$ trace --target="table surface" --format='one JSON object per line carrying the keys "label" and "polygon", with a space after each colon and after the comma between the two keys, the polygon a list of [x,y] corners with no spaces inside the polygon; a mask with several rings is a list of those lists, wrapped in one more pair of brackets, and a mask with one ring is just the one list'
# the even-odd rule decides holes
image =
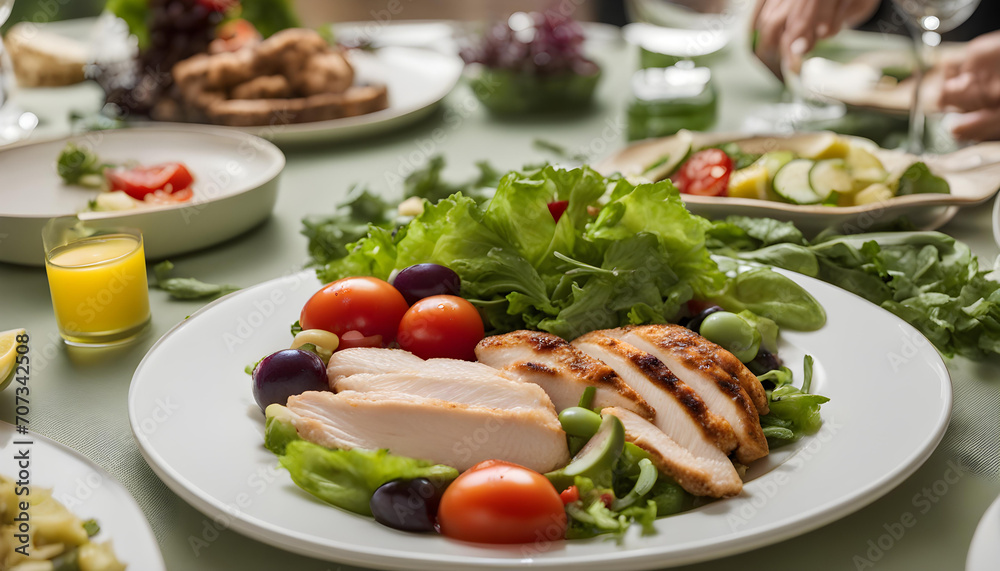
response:
{"label": "table surface", "polygon": [[[397,180],[433,154],[444,153],[450,166],[446,174],[459,178],[472,174],[474,161],[486,158],[499,167],[514,168],[541,158],[531,141],[539,136],[597,160],[624,145],[624,108],[629,95],[628,78],[637,61],[634,52],[616,39],[595,50],[606,71],[598,92],[598,108],[586,117],[497,120],[485,114],[466,85],[460,85],[430,118],[389,135],[342,144],[285,149],[287,161],[274,214],[268,221],[244,235],[204,251],[174,258],[178,275],[195,276],[206,281],[248,286],[299,270],[306,261],[306,239],[299,233],[304,215],[330,213],[353,182],[367,182],[378,192],[399,193]],[[209,519],[172,493],[146,465],[131,434],[127,416],[127,396],[133,371],[154,341],[204,303],[171,301],[161,290],[150,291],[153,316],[152,332],[134,344],[114,349],[71,350],[59,341],[43,269],[0,264],[0,330],[23,326],[30,332],[33,364],[31,428],[81,452],[113,474],[134,495],[154,530],[169,570],[261,569],[340,570],[349,567],[294,555],[225,530],[207,547],[194,548],[188,540],[200,536]],[[899,487],[850,516],[797,538],[743,554],[687,567],[701,570],[748,569],[962,569],[975,527],[992,500],[1000,493],[1000,401],[997,362],[973,362],[958,358],[948,362],[955,390],[953,418],[943,441],[927,462]],[[780,84],[743,50],[732,49],[712,67],[720,90],[718,130],[737,130],[750,107],[779,99]],[[989,204],[963,210],[942,231],[970,244],[984,267],[991,266],[999,251],[992,237]],[[36,94],[44,100],[78,108],[97,104],[92,85]],[[938,483],[955,464],[962,474],[924,513],[916,508],[915,497]],[[878,540],[905,512],[916,512],[916,523],[888,549],[871,550]],[[58,104],[43,109],[47,135],[66,128]],[[14,422],[14,391],[0,392],[0,420]],[[886,402],[886,414],[906,414]]]}

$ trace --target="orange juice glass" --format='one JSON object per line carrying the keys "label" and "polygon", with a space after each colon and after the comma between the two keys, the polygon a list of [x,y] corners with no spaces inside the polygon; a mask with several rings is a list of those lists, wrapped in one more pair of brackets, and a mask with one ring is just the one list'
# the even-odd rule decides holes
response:
{"label": "orange juice glass", "polygon": [[83,346],[104,346],[127,342],[142,333],[150,323],[150,310],[142,235],[139,230],[130,228],[89,228],[74,218],[58,218],[49,222],[43,231],[45,250],[46,269],[53,306],[60,333],[67,344]]}

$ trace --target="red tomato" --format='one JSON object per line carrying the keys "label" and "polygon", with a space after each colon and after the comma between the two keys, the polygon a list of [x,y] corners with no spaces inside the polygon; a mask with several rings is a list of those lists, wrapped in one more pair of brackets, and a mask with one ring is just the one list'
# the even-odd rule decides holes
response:
{"label": "red tomato", "polygon": [[348,331],[339,337],[338,350],[359,347],[383,347],[382,335],[365,336],[358,331]]}
{"label": "red tomato", "polygon": [[350,331],[356,331],[365,336],[380,335],[385,345],[394,339],[401,319],[407,311],[407,305],[402,295],[389,283],[373,277],[350,277],[333,282],[320,290],[309,299],[303,308],[300,317],[300,323],[303,329],[320,329],[332,332],[340,336]]}
{"label": "red tomato", "polygon": [[171,193],[189,188],[194,180],[187,168],[181,163],[165,163],[159,165],[128,168],[115,168],[105,170],[105,176],[111,191],[121,190],[135,199],[143,200],[145,196],[159,190],[163,190]]}
{"label": "red tomato", "polygon": [[439,505],[438,518],[442,534],[458,540],[483,543],[504,544],[559,540],[565,537],[567,518],[559,493],[542,474],[512,463],[494,460],[479,463],[463,473],[446,488]]}
{"label": "red tomato", "polygon": [[711,148],[696,152],[685,162],[671,178],[680,192],[697,195],[714,196],[722,196],[726,195],[729,179],[734,166],[730,157],[720,149]]}
{"label": "red tomato", "polygon": [[567,489],[560,493],[560,498],[564,504],[569,504],[579,500],[580,496],[579,489],[574,485],[567,488]]}
{"label": "red tomato", "polygon": [[443,357],[475,361],[474,347],[484,336],[484,325],[476,308],[468,301],[460,297],[448,295],[436,295],[419,300],[405,312],[399,324],[397,337],[400,347],[424,359]]}
{"label": "red tomato", "polygon": [[568,207],[568,200],[561,201],[556,201],[548,203],[548,208],[553,218],[557,223]]}

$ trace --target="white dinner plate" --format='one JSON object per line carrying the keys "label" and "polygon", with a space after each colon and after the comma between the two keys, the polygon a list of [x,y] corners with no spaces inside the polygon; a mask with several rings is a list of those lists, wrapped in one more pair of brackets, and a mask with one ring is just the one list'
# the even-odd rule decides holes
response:
{"label": "white dinner plate", "polygon": [[[245,232],[269,217],[277,198],[279,176],[285,164],[284,154],[271,143],[258,137],[218,127],[202,126],[150,126],[138,128],[91,132],[72,137],[17,145],[0,149],[0,262],[36,265],[45,263],[40,231],[49,218],[78,214],[95,226],[123,226],[139,228],[143,232],[145,253],[152,260],[207,247]],[[146,165],[177,161],[186,164],[195,179],[191,203],[138,208],[117,212],[83,212],[99,190],[64,184],[56,169],[57,158],[67,142],[71,140],[97,153],[102,160],[114,163],[133,161]]]}
{"label": "white dinner plate", "polygon": [[[721,557],[773,543],[802,534],[856,511],[894,488],[923,463],[941,439],[950,416],[952,392],[948,372],[939,355],[915,329],[884,310],[828,284],[796,274],[786,274],[809,290],[825,308],[830,319],[820,331],[783,333],[780,355],[794,367],[806,352],[816,357],[815,391],[833,399],[821,409],[825,423],[820,432],[753,464],[742,494],[655,522],[657,534],[642,537],[635,525],[620,544],[600,538],[518,546],[485,546],[457,542],[441,536],[403,533],[322,503],[295,486],[263,444],[263,416],[251,394],[251,382],[243,367],[290,343],[289,326],[298,317],[302,305],[321,286],[312,272],[302,272],[260,284],[211,303],[163,336],[140,363],[131,382],[128,404],[131,429],[148,464],[175,493],[210,517],[230,518],[233,530],[283,549],[328,560],[391,569],[448,569],[531,567],[583,570],[659,568]],[[174,411],[169,418],[156,420],[161,402],[172,402]]]}
{"label": "white dinner plate", "polygon": [[967,557],[965,571],[995,571],[1000,568],[1000,496],[990,506],[981,519],[974,534]]}
{"label": "white dinner plate", "polygon": [[[0,421],[0,473],[8,477],[17,476],[19,469],[15,451],[28,450],[30,461],[30,486],[35,487],[50,488],[55,499],[59,501],[81,520],[96,519],[101,531],[91,540],[100,544],[111,539],[115,555],[133,571],[164,571],[165,567],[157,542],[143,513],[131,495],[113,476],[78,453],[45,437],[35,434],[22,435],[16,434],[14,426]],[[14,444],[30,440],[30,445]]]}
{"label": "white dinner plate", "polygon": [[[888,226],[904,216],[918,229],[933,230],[943,225],[957,213],[958,208],[982,203],[994,195],[1000,187],[1000,142],[986,142],[972,145],[948,154],[916,156],[897,150],[882,149],[868,139],[836,134],[868,149],[880,159],[889,172],[901,171],[916,161],[924,161],[933,173],[943,177],[950,185],[950,194],[918,194],[894,197],[885,201],[857,206],[802,205],[758,199],[681,194],[686,206],[693,213],[713,219],[722,219],[729,215],[764,217],[793,222],[805,233],[815,234],[830,227],[847,234],[869,231]],[[781,149],[797,151],[816,148],[818,139],[835,136],[828,132],[806,132],[787,135],[768,135],[750,136],[738,133],[704,133],[683,131],[673,136],[637,141],[598,163],[594,168],[605,175],[617,172],[627,176],[659,180],[666,177],[688,153],[688,149],[697,149],[726,142],[738,142],[745,152],[761,153]]]}
{"label": "white dinner plate", "polygon": [[431,113],[439,102],[454,88],[461,76],[465,63],[457,55],[424,49],[394,46],[387,46],[372,51],[352,50],[349,55],[356,72],[356,82],[380,83],[387,85],[389,105],[386,109],[358,116],[305,123],[282,124],[260,127],[245,127],[231,128],[266,138],[280,144],[292,144],[343,141],[390,131],[418,120]]}

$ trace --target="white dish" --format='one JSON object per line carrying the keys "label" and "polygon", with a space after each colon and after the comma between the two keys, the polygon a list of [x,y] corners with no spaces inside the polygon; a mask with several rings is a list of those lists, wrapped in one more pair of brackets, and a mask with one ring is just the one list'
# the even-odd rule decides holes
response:
{"label": "white dish", "polygon": [[[790,332],[783,336],[781,354],[789,364],[798,364],[807,351],[817,359],[814,391],[832,398],[823,408],[823,430],[754,464],[742,495],[657,521],[657,534],[643,537],[635,525],[621,545],[601,539],[526,546],[488,547],[451,541],[443,537],[401,533],[326,505],[296,487],[262,444],[263,417],[252,396],[244,366],[290,343],[288,327],[320,284],[310,271],[262,283],[210,304],[163,336],[140,363],[132,380],[128,401],[130,424],[146,461],[171,490],[210,517],[226,514],[237,532],[289,551],[340,562],[390,569],[535,567],[583,570],[658,568],[716,558],[770,544],[810,531],[859,509],[894,488],[924,462],[942,437],[951,412],[951,383],[941,357],[915,329],[884,310],[828,284],[795,274],[787,274],[805,287],[825,306],[830,321],[819,332]],[[161,399],[177,403],[174,415],[156,426],[143,427]],[[905,415],[890,414],[890,409],[907,410]]]}
{"label": "white dish", "polygon": [[[4,452],[0,457],[0,475],[16,476],[19,470],[14,451],[30,448],[31,487],[51,488],[55,497],[81,520],[96,519],[101,531],[92,540],[99,543],[111,539],[116,556],[132,570],[163,571],[165,567],[157,542],[143,513],[129,492],[110,474],[80,454],[38,434],[18,435],[12,425],[0,421],[0,447]],[[31,441],[30,447],[14,443]]]}
{"label": "white dish", "polygon": [[310,123],[276,124],[271,126],[231,128],[263,137],[280,144],[293,144],[342,141],[386,132],[414,122],[431,113],[439,102],[454,88],[461,76],[465,64],[458,56],[425,49],[391,46],[386,46],[371,52],[352,50],[350,57],[356,73],[356,81],[386,84],[388,91],[389,105],[386,109],[363,115]]}
{"label": "white dish", "polygon": [[[867,148],[880,159],[890,172],[901,170],[919,160],[925,161],[933,173],[945,178],[950,186],[951,194],[919,194],[895,197],[883,202],[847,207],[816,205],[800,205],[767,200],[682,194],[682,198],[690,211],[709,218],[720,219],[730,215],[766,217],[793,222],[803,231],[811,235],[831,227],[843,232],[855,233],[874,230],[888,225],[905,216],[919,229],[930,230],[940,227],[953,217],[960,207],[975,205],[988,200],[1000,187],[1000,142],[979,143],[948,154],[916,156],[899,151],[879,148],[869,140],[839,134]],[[795,149],[816,148],[817,139],[833,136],[826,132],[800,133],[788,135],[756,136],[734,133],[698,133],[683,131],[674,136],[640,141],[626,147],[595,165],[595,169],[606,175],[614,172],[657,180],[667,176],[686,153],[688,148],[696,149],[731,141],[738,142],[744,151],[761,153],[778,149]],[[661,168],[650,170],[664,155],[673,158]]]}
{"label": "white dish", "polygon": [[995,571],[1000,568],[1000,522],[1000,496],[990,506],[984,514],[979,523],[974,534],[966,560],[965,571]]}
{"label": "white dish", "polygon": [[[285,164],[284,156],[274,145],[260,138],[222,128],[205,126],[151,126],[147,127],[88,133],[73,137],[12,146],[0,150],[0,173],[4,174],[0,188],[0,262],[39,265],[45,263],[40,231],[49,218],[78,214],[95,225],[138,227],[143,233],[147,258],[157,259],[207,247],[240,234],[260,223],[270,215],[277,197],[279,176]],[[115,212],[82,212],[99,191],[63,183],[56,170],[56,159],[69,139],[88,147],[110,162],[134,160],[147,165],[178,160],[186,164],[195,178],[193,200],[186,204],[140,208]]]}

